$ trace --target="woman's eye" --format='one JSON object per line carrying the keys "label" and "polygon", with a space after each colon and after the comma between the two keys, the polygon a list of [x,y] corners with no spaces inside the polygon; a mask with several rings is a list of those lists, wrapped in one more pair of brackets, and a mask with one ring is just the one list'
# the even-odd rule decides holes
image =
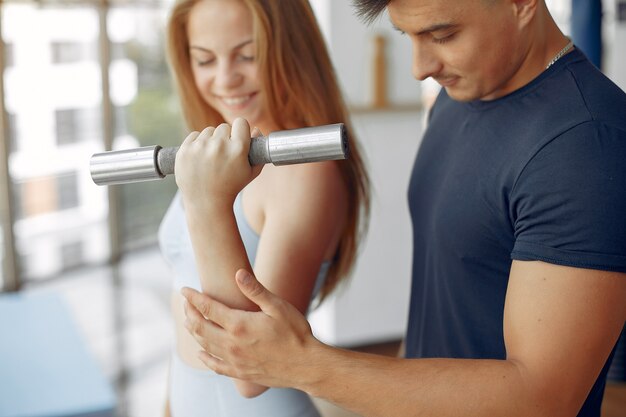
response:
{"label": "woman's eye", "polygon": [[210,65],[216,60],[212,59],[208,59],[202,60],[198,59],[194,62],[196,62],[196,65],[201,67]]}
{"label": "woman's eye", "polygon": [[254,56],[250,56],[241,54],[240,56],[239,54],[239,59],[242,61],[249,62],[254,61],[255,57]]}

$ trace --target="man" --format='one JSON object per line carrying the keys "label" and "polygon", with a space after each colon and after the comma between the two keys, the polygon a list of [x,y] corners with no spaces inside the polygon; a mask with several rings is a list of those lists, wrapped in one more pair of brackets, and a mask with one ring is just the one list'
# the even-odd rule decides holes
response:
{"label": "man", "polygon": [[270,386],[295,387],[366,416],[599,416],[607,367],[626,315],[626,96],[587,60],[558,29],[542,0],[357,0],[359,14],[371,20],[386,8],[394,25],[412,39],[414,75],[419,81],[431,76],[444,87],[431,112],[429,125],[414,166],[409,192],[409,204],[414,227],[413,280],[405,359],[383,357],[341,350],[324,345],[312,336],[307,321],[292,307],[267,291],[248,273],[240,269],[235,276],[241,291],[262,310],[258,313],[231,309],[197,292],[186,289],[188,328],[206,351],[199,354],[204,362],[216,372]]}

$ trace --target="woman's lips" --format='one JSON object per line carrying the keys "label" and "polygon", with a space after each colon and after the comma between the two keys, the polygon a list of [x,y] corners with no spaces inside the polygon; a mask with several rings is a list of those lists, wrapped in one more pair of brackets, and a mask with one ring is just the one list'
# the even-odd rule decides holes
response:
{"label": "woman's lips", "polygon": [[252,93],[250,94],[234,96],[216,96],[227,106],[233,108],[239,108],[245,106],[257,93]]}

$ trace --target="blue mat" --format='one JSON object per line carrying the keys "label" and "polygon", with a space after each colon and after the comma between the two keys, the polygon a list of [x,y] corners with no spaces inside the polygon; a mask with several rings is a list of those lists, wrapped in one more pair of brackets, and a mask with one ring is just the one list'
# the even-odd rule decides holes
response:
{"label": "blue mat", "polygon": [[89,351],[67,307],[58,294],[13,294],[0,294],[0,417],[72,417],[77,416],[102,417],[113,416],[116,405],[116,399],[112,388]]}

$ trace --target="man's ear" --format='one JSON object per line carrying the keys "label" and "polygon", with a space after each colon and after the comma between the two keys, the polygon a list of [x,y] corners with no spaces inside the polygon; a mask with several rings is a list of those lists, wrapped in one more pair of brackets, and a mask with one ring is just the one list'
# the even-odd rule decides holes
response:
{"label": "man's ear", "polygon": [[544,0],[510,0],[513,4],[514,9],[518,23],[519,28],[524,28],[532,21],[536,14],[540,3]]}

